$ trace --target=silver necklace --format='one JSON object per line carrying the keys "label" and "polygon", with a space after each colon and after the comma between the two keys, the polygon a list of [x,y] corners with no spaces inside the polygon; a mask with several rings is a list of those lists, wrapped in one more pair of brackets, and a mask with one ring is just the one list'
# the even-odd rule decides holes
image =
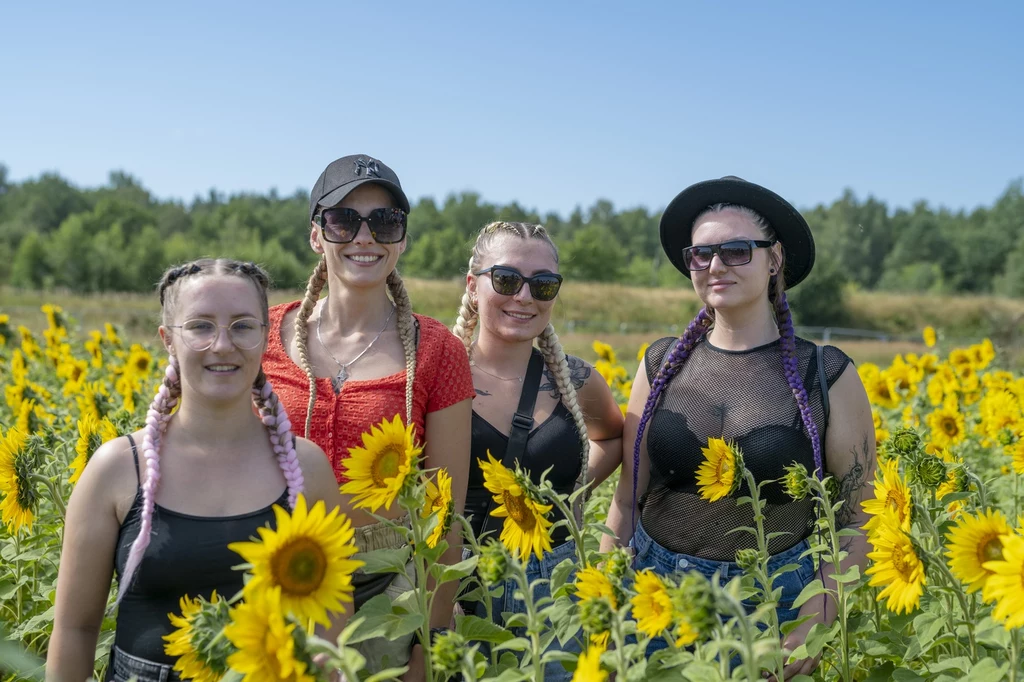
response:
{"label": "silver necklace", "polygon": [[507,377],[502,377],[492,373],[479,366],[474,359],[470,359],[470,366],[475,367],[486,374],[497,379],[504,381],[511,381],[515,380],[522,384],[523,381],[523,376]]}
{"label": "silver necklace", "polygon": [[323,310],[318,318],[316,332],[319,343],[339,367],[338,373],[331,381],[333,387],[335,392],[339,393],[342,387],[349,376],[348,372],[348,368],[363,356],[376,342],[382,335],[387,328],[390,321],[395,311],[396,306],[392,302],[392,307],[383,327],[369,344],[354,358],[347,363],[343,363],[338,360],[322,340],[321,331],[321,325],[323,317]]}

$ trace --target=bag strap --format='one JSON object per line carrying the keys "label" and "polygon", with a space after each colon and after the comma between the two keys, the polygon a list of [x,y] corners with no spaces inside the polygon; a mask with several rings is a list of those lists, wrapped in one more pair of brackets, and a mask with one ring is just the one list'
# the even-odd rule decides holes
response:
{"label": "bag strap", "polygon": [[823,421],[824,429],[821,435],[821,443],[822,451],[824,451],[825,440],[829,423],[830,411],[829,388],[825,367],[823,349],[821,345],[816,345],[817,368],[817,372],[823,407]]}
{"label": "bag strap", "polygon": [[[501,463],[507,468],[513,469],[516,461],[520,460],[525,450],[529,434],[534,424],[533,413],[540,384],[540,380],[544,365],[543,357],[536,347],[532,352],[522,389],[517,411],[513,416],[511,429],[506,449]],[[487,532],[497,519],[490,515],[496,505],[492,495],[488,502],[481,533]]]}

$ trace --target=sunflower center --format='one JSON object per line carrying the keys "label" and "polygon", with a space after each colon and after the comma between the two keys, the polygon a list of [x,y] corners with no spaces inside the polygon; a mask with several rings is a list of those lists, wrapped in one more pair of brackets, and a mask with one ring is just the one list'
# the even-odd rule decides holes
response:
{"label": "sunflower center", "polygon": [[901,522],[906,519],[905,518],[904,508],[906,504],[906,499],[900,490],[894,487],[887,492],[885,503],[888,507],[896,511]]}
{"label": "sunflower center", "polygon": [[525,532],[529,532],[534,528],[536,521],[533,515],[527,507],[525,497],[521,495],[515,495],[508,491],[503,491],[503,501],[510,518]]}
{"label": "sunflower center", "polygon": [[271,571],[276,582],[281,585],[283,592],[290,595],[308,596],[321,585],[327,569],[327,558],[320,544],[309,538],[299,537],[281,547],[271,559]]}
{"label": "sunflower center", "polygon": [[958,434],[959,430],[955,419],[947,417],[942,420],[941,425],[942,431],[948,436],[952,437]]}
{"label": "sunflower center", "polygon": [[1003,560],[1002,547],[1001,541],[997,535],[987,537],[983,542],[979,544],[978,556],[979,560],[982,564],[987,561],[999,561]]}
{"label": "sunflower center", "polygon": [[895,570],[905,579],[909,577],[909,567],[902,548],[898,547],[893,547],[891,561]]}
{"label": "sunflower center", "polygon": [[718,460],[716,467],[716,477],[719,482],[724,481],[729,471],[729,464],[728,457],[723,456]]}
{"label": "sunflower center", "polygon": [[376,487],[381,488],[386,486],[386,479],[395,477],[399,474],[400,466],[402,459],[402,453],[394,445],[388,445],[375,457],[372,467],[372,477]]}

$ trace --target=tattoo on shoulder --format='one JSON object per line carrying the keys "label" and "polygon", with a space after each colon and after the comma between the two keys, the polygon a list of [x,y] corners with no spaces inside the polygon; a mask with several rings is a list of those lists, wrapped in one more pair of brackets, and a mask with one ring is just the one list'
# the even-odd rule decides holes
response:
{"label": "tattoo on shoulder", "polygon": [[492,394],[488,392],[478,388],[476,388],[475,391],[477,396],[486,397],[492,396],[490,395]]}
{"label": "tattoo on shoulder", "polygon": [[[592,370],[581,358],[567,355],[566,358],[569,370],[570,380],[573,386],[577,391],[582,388],[586,381],[590,377]],[[556,400],[560,399],[560,395],[555,378],[547,366],[545,365],[543,372],[543,380],[538,390],[540,393],[547,392]]]}
{"label": "tattoo on shoulder", "polygon": [[848,527],[853,521],[862,499],[862,490],[866,481],[869,444],[866,439],[860,447],[854,446],[851,451],[852,461],[848,471],[838,480],[839,498],[843,500],[843,504],[837,514],[836,520],[839,527]]}

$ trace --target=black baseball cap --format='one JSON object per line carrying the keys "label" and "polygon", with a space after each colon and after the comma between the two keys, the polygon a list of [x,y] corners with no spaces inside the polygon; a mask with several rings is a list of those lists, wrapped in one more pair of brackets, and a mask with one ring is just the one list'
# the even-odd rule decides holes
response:
{"label": "black baseball cap", "polygon": [[697,218],[710,207],[720,203],[746,207],[758,213],[768,221],[785,250],[785,280],[787,289],[794,287],[810,273],[815,260],[815,246],[809,225],[799,211],[779,195],[764,187],[735,176],[726,176],[722,178],[699,182],[685,189],[677,195],[664,211],[660,224],[660,235],[663,248],[669,259],[677,269],[689,278],[691,274],[683,260],[683,249],[692,245],[692,229]]}
{"label": "black baseball cap", "polygon": [[360,154],[342,157],[329,164],[316,181],[310,194],[310,206],[309,219],[312,220],[318,205],[327,207],[336,205],[350,192],[361,185],[369,183],[381,185],[392,194],[399,208],[408,213],[410,209],[410,204],[402,188],[398,177],[393,170],[380,161],[367,155]]}

